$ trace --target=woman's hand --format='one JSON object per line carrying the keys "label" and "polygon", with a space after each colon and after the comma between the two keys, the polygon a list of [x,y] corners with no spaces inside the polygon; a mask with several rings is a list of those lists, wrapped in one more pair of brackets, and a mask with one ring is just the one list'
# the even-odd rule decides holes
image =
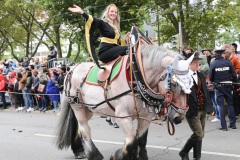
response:
{"label": "woman's hand", "polygon": [[74,13],[78,13],[83,14],[84,12],[80,7],[74,4],[73,7],[69,7],[68,10]]}
{"label": "woman's hand", "polygon": [[126,35],[126,39],[125,37],[126,42],[128,42],[130,34],[130,33],[129,31]]}

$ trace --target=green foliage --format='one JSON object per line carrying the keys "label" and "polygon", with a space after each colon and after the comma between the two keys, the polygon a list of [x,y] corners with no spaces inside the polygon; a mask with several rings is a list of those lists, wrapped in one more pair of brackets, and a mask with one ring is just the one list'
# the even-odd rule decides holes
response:
{"label": "green foliage", "polygon": [[[132,23],[136,24],[139,28],[145,22],[150,25],[157,26],[158,22],[151,22],[149,12],[159,15],[160,19],[159,21],[160,27],[161,42],[169,42],[172,36],[178,34],[178,22],[182,22],[183,36],[183,46],[195,48],[199,45],[205,48],[213,48],[216,39],[221,43],[229,41],[235,41],[234,37],[239,34],[240,28],[240,0],[216,0],[213,4],[213,0],[198,1],[196,4],[190,4],[188,0],[150,0],[148,1],[138,0],[70,0],[2,0],[0,3],[1,7],[0,14],[0,54],[5,51],[11,52],[14,58],[14,52],[17,46],[26,51],[24,54],[33,53],[35,48],[30,45],[36,42],[47,45],[58,45],[58,49],[65,48],[70,48],[79,44],[81,52],[87,53],[84,30],[85,21],[80,15],[69,12],[67,8],[75,4],[81,6],[85,11],[97,18],[100,17],[106,6],[112,3],[116,4],[120,10],[121,22],[121,31],[123,36],[130,31]],[[44,20],[40,22],[35,19],[42,16],[43,11],[48,13]],[[45,38],[41,40],[40,35],[45,31]],[[69,49],[68,57],[75,57],[71,53]],[[81,53],[79,61],[85,58]],[[96,48],[100,42],[96,41]],[[73,49],[72,53],[79,52]],[[96,40],[99,35],[96,32]],[[220,34],[223,29],[225,33]]]}
{"label": "green foliage", "polygon": [[240,2],[236,0],[233,1],[227,0],[226,1],[218,0],[213,3],[213,0],[198,1],[194,4],[190,4],[190,1],[176,0],[153,0],[146,6],[150,9],[157,14],[161,15],[162,17],[160,21],[161,27],[160,32],[162,41],[167,42],[171,36],[179,32],[178,29],[178,22],[182,22],[183,37],[183,41],[184,47],[191,47],[196,49],[198,45],[199,45],[205,48],[210,48],[214,47],[214,42],[218,37],[219,29],[233,28],[232,27],[239,29],[239,21],[240,16],[239,15],[240,11],[239,4]]}

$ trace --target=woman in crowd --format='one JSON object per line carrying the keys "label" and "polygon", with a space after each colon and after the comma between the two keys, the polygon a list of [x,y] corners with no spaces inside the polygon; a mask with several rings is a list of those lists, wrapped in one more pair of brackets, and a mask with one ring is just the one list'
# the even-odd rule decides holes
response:
{"label": "woman in crowd", "polygon": [[[48,81],[49,73],[49,69],[48,71],[47,67],[42,67],[42,72],[40,72],[39,81],[39,85],[43,86],[42,87],[41,91],[38,89],[39,96],[37,97],[42,100],[42,106],[39,110],[39,111],[43,111],[43,112],[47,111],[48,103],[49,105],[48,96],[44,94],[46,94],[46,88]],[[41,95],[42,94],[44,95]]]}
{"label": "woman in crowd", "polygon": [[33,100],[33,104],[36,105],[38,106],[34,109],[39,110],[37,109],[41,108],[41,103],[42,105],[41,101],[36,95],[39,84],[39,80],[38,73],[37,69],[34,69],[32,72],[33,76],[32,77],[32,88],[31,86],[32,93],[34,93],[32,96]]}
{"label": "woman in crowd", "polygon": [[23,84],[21,84],[20,80],[22,79],[22,75],[21,72],[18,72],[16,75],[17,82],[15,84],[15,92],[17,92],[16,97],[16,103],[17,103],[19,107],[18,107],[17,111],[21,111],[24,107],[24,101],[22,91],[23,87],[24,88]]}
{"label": "woman in crowd", "polygon": [[58,85],[58,78],[59,74],[57,70],[56,71],[55,69],[51,71],[50,74],[50,79],[48,81],[46,90],[46,94],[49,94],[50,100],[52,101],[54,109],[54,112],[57,111],[58,107],[58,101],[60,100],[60,96],[59,89],[57,83]]}
{"label": "woman in crowd", "polygon": [[28,95],[24,94],[27,92],[23,89],[25,88],[25,84],[27,79],[26,69],[25,68],[21,71],[22,77],[19,82],[19,90],[22,91],[24,102],[24,108],[21,109],[24,111],[28,110],[27,109],[27,97],[26,96]]}
{"label": "woman in crowd", "polygon": [[5,90],[6,88],[6,82],[8,82],[8,80],[3,73],[3,69],[1,67],[0,69],[0,96],[2,100],[2,105],[1,110],[5,109],[6,107]]}
{"label": "woman in crowd", "polygon": [[16,76],[16,72],[12,71],[13,72],[9,72],[9,76],[8,79],[9,77],[8,91],[11,102],[11,106],[14,110],[16,107],[16,94],[11,92],[15,92],[15,87],[14,87],[16,82],[17,82]]}
{"label": "woman in crowd", "polygon": [[32,90],[31,88],[32,86],[32,72],[30,71],[27,72],[27,77],[25,85],[25,88],[22,90],[25,90],[26,98],[27,101],[26,102],[27,106],[26,104],[27,109],[28,107],[27,112],[29,112],[34,111],[33,106]]}

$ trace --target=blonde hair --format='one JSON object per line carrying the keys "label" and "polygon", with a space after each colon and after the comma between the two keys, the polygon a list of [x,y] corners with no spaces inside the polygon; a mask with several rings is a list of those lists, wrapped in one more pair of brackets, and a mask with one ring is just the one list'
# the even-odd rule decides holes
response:
{"label": "blonde hair", "polygon": [[[116,26],[119,33],[120,35],[120,19],[119,10],[115,4],[112,4],[108,5],[105,9],[102,14],[101,19],[106,22],[111,26],[114,28],[116,28],[113,26]],[[112,24],[112,21],[110,19],[108,14],[110,9],[112,6],[116,7],[117,11],[117,15],[116,20],[115,18]]]}

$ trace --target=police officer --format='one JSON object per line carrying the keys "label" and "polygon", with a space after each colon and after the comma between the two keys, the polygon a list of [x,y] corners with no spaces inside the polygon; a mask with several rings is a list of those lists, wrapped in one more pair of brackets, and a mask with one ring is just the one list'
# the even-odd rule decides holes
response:
{"label": "police officer", "polygon": [[232,64],[229,60],[223,58],[222,55],[225,51],[225,49],[215,50],[216,56],[216,57],[215,61],[211,63],[210,67],[210,71],[209,74],[211,82],[214,82],[216,91],[216,101],[219,107],[220,115],[221,125],[218,130],[228,131],[225,118],[224,105],[224,97],[228,105],[228,113],[230,121],[229,128],[236,129],[236,122],[234,108],[233,103],[233,99],[232,88],[231,83],[225,83],[228,82],[236,82],[237,80],[237,76]]}

